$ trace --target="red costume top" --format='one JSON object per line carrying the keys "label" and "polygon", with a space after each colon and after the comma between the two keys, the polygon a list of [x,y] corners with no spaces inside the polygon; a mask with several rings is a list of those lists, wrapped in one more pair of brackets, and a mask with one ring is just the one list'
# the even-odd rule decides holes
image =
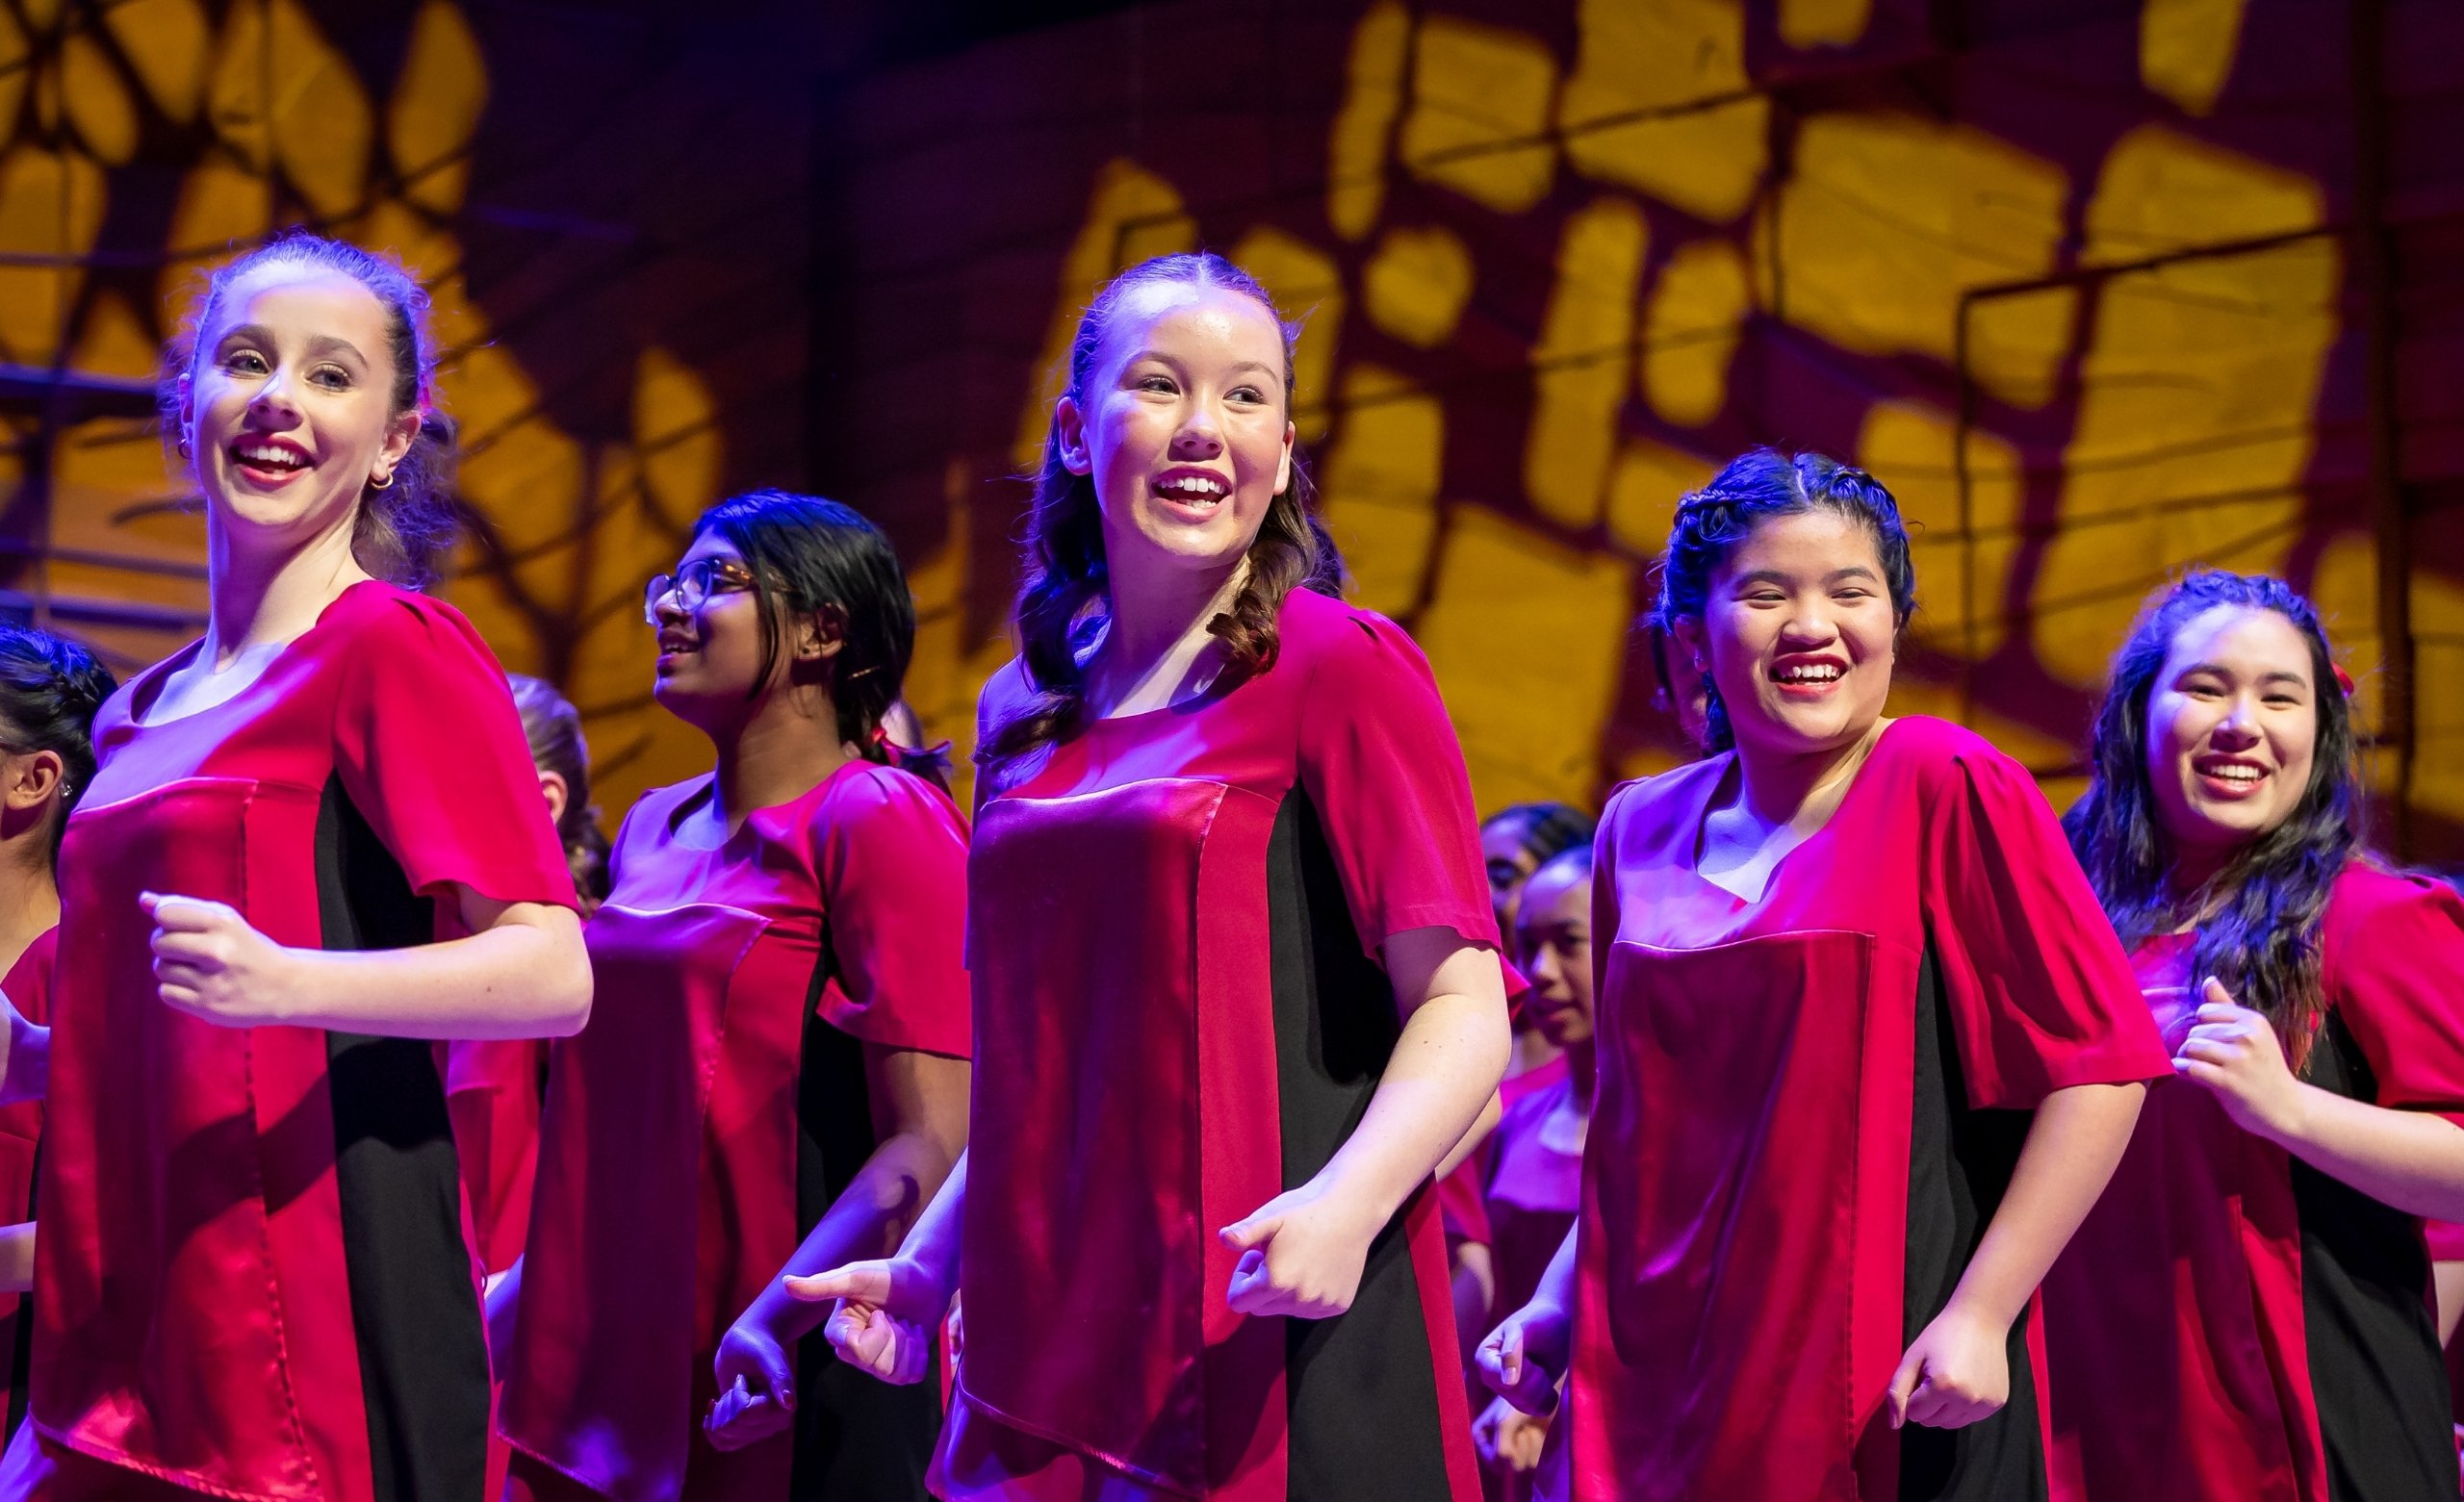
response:
{"label": "red costume top", "polygon": [[[25,1102],[0,1108],[0,1223],[35,1218],[33,1197],[43,1113],[40,1102]],[[55,926],[37,937],[0,980],[0,990],[28,1021],[42,1026],[48,1023],[52,970],[59,929]],[[0,1316],[0,1352],[7,1352],[7,1383],[0,1390],[0,1405],[5,1405],[7,1433],[13,1434],[24,1414],[28,1374],[26,1326],[31,1314],[31,1298],[22,1295],[7,1304],[7,1313]]]}
{"label": "red costume top", "polygon": [[529,1218],[535,1177],[539,1122],[550,1045],[546,1039],[494,1039],[458,1042],[449,1047],[447,1073],[448,1103],[482,1264],[490,1274],[506,1271],[521,1256]]}
{"label": "red costume top", "polygon": [[1776,863],[1758,901],[1736,897],[1697,871],[1705,814],[1736,787],[1732,752],[1626,786],[1601,823],[1594,913],[1599,1082],[1584,1168],[1574,1352],[1565,1416],[1551,1431],[1560,1494],[1588,1499],[2031,1497],[2045,1486],[2032,1317],[2014,1325],[2009,1406],[1961,1430],[1890,1429],[1883,1399],[1907,1346],[1946,1303],[2000,1199],[2037,1103],[2053,1089],[2170,1074],[2122,953],[2045,802],[2024,771],[1969,730],[1912,716],[1886,726],[1829,823]]}
{"label": "red costume top", "polygon": [[[755,811],[717,848],[691,844],[679,826],[713,796],[709,776],[646,794],[627,817],[611,853],[613,888],[587,927],[597,996],[590,1026],[556,1045],[501,1423],[516,1447],[594,1489],[624,1501],[786,1498],[793,1475],[820,1464],[786,1436],[725,1454],[701,1439],[720,1337],[774,1277],[873,1147],[861,1044],[967,1056],[971,1029],[962,952],[967,835],[958,810],[939,789],[907,773],[859,759],[789,802]],[[848,1371],[865,1396],[932,1401],[930,1387],[896,1389]],[[830,1407],[830,1389],[800,1380],[798,1414]],[[911,1497],[932,1444],[929,1417],[905,1486]],[[870,1431],[849,1442],[886,1446],[891,1437]]]}
{"label": "red costume top", "polygon": [[275,943],[305,948],[394,949],[458,932],[457,886],[504,903],[574,904],[574,886],[547,813],[501,669],[452,607],[374,580],[349,587],[233,698],[163,723],[145,719],[167,674],[194,660],[195,644],[123,685],[94,721],[98,772],[66,827],[38,1250],[33,1418],[45,1438],[74,1454],[227,1497],[368,1501],[378,1496],[477,1502],[485,1487],[488,1365],[436,1049],[427,1043],[292,1027],[223,1028],[179,1012],[160,1001],[140,892],[181,894],[228,904]]}
{"label": "red costume top", "polygon": [[[2116,1177],[2044,1286],[2059,1495],[2115,1502],[2210,1498],[2252,1502],[2371,1502],[2457,1495],[2458,1477],[2443,1364],[2427,1305],[2428,1268],[2421,1223],[2236,1127],[2205,1086],[2180,1080],[2153,1090]],[[2337,878],[2322,921],[2322,980],[2327,1010],[2304,1075],[2311,1084],[2348,1098],[2464,1118],[2464,903],[2443,884],[2353,862]],[[2170,1043],[2187,1036],[2197,1006],[2189,934],[2152,939],[2135,957],[2152,1010]]]}
{"label": "red costume top", "polygon": [[[1343,1316],[1313,1322],[1238,1316],[1225,1298],[1237,1257],[1217,1233],[1321,1170],[1365,1110],[1401,1027],[1377,946],[1403,930],[1444,926],[1483,946],[1497,938],[1464,764],[1424,657],[1391,622],[1298,589],[1279,611],[1280,654],[1270,669],[1180,705],[1096,722],[1040,756],[982,807],[970,875],[970,958],[981,1056],[1002,1064],[976,1072],[962,1266],[966,1344],[934,1485],[947,1498],[1322,1498],[1469,1501],[1478,1493],[1434,1193],[1418,1190],[1373,1247],[1355,1303]],[[1020,671],[1005,667],[986,689],[985,723],[1002,721],[1026,692]]]}

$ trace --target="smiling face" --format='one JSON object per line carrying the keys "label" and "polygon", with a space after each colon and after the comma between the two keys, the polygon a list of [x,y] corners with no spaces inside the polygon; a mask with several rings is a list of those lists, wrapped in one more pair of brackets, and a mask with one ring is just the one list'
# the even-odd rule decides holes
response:
{"label": "smiling face", "polygon": [[1854,742],[1877,723],[1888,695],[1898,623],[1874,534],[1861,522],[1834,509],[1820,508],[1763,521],[1711,574],[1703,617],[1676,622],[1680,649],[1703,655],[1739,746],[1794,756],[1835,750]]}
{"label": "smiling face", "polygon": [[1079,398],[1064,398],[1055,411],[1062,463],[1074,473],[1091,476],[1102,516],[1106,561],[1112,572],[1162,569],[1220,576],[1238,565],[1255,540],[1272,498],[1290,483],[1294,435],[1285,398],[1285,347],[1281,329],[1269,308],[1240,293],[1178,282],[1133,288],[1119,300]]}
{"label": "smiling face", "polygon": [[1586,1042],[1593,1036],[1594,1011],[1590,923],[1590,879],[1579,860],[1550,862],[1523,887],[1515,929],[1517,952],[1532,988],[1524,1002],[1527,1016],[1552,1045],[1563,1048]]}
{"label": "smiling face", "polygon": [[2211,862],[2272,830],[2292,814],[2310,784],[2319,735],[2318,694],[2312,649],[2300,630],[2274,610],[2221,604],[2194,617],[2175,633],[2163,665],[2150,687],[2146,710],[2147,769],[2159,823],[2174,845],[2196,864]]}
{"label": "smiling face", "polygon": [[[745,714],[759,683],[764,650],[764,624],[759,603],[752,589],[728,589],[722,581],[692,611],[685,610],[673,590],[654,601],[656,655],[653,695],[664,709],[706,731]],[[677,573],[705,559],[743,565],[742,554],[713,528],[699,535],[678,564]],[[774,664],[774,676],[784,668]]]}
{"label": "smiling face", "polygon": [[398,464],[420,428],[417,410],[396,410],[398,371],[392,353],[392,318],[376,295],[351,275],[294,262],[272,261],[245,270],[222,290],[198,333],[196,355],[182,400],[182,423],[197,476],[215,521],[234,539],[289,547],[351,523],[365,487]]}

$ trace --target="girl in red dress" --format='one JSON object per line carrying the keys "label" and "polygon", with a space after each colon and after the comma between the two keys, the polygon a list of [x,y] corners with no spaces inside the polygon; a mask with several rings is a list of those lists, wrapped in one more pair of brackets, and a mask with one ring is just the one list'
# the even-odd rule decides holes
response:
{"label": "girl in red dress", "polygon": [[[1518,1310],[1529,1300],[1575,1220],[1579,1204],[1581,1166],[1596,1081],[1589,895],[1594,863],[1593,848],[1586,842],[1562,852],[1530,876],[1520,893],[1514,944],[1520,967],[1530,980],[1522,1010],[1565,1061],[1555,1082],[1525,1094],[1507,1108],[1491,1144],[1485,1188],[1488,1223],[1493,1228],[1500,1309]],[[1526,1498],[1548,1426],[1546,1415],[1526,1415],[1501,1398],[1489,1398],[1475,1430],[1492,1498]]]}
{"label": "girl in red dress", "polygon": [[435,1039],[532,1035],[578,1029],[591,996],[571,878],[539,798],[501,669],[458,612],[405,586],[424,582],[451,531],[443,490],[450,435],[430,408],[424,293],[399,267],[350,246],[299,234],[242,256],[209,284],[165,403],[204,498],[211,610],[206,637],[123,685],[94,722],[97,773],[66,827],[39,1208],[32,1405],[56,1496],[482,1499],[487,1484],[489,1371]]}
{"label": "girl in red dress", "polygon": [[[502,1039],[458,1043],[449,1052],[448,1101],[483,1265],[492,1277],[501,1277],[519,1258],[527,1226],[535,1176],[539,1122],[550,1047],[545,1039]],[[606,895],[606,842],[590,798],[588,752],[577,710],[553,686],[540,678],[519,674],[507,675],[539,784],[577,885],[584,919]]]}
{"label": "girl in red dress", "polygon": [[962,1286],[966,1345],[932,1481],[943,1498],[1429,1499],[1478,1495],[1430,1176],[1491,1099],[1508,1050],[1497,939],[1463,762],[1424,659],[1397,626],[1318,591],[1334,575],[1292,446],[1290,334],[1254,280],[1219,257],[1192,254],[1149,261],[1114,280],[1082,319],[1039,485],[1016,624],[1022,658],[995,674],[982,700],[980,818],[970,868],[970,968],[984,1069],[975,1076],[973,1148],[899,1256],[800,1285],[800,1297],[844,1297],[829,1334],[850,1359],[912,1381],[953,1292]]}
{"label": "girl in red dress", "polygon": [[[68,814],[93,777],[90,722],[116,686],[114,677],[79,644],[37,630],[0,625],[0,990],[29,1024],[46,1024],[60,907],[55,861]],[[38,1102],[0,1106],[0,1216],[22,1215],[26,1223],[0,1229],[0,1289],[22,1296],[0,1318],[0,1352],[7,1362],[6,1431],[13,1438],[24,1415],[27,1387],[34,1246],[33,1197],[43,1109]]]}
{"label": "girl in red dress", "polygon": [[835,1362],[825,1341],[799,1342],[826,1311],[786,1296],[777,1279],[892,1252],[965,1146],[970,1023],[964,965],[966,831],[942,789],[896,766],[880,727],[912,652],[912,599],[887,539],[854,511],[827,500],[764,491],[720,503],[703,515],[675,574],[652,581],[645,611],[657,635],[655,699],[714,743],[714,772],[643,795],[616,836],[611,891],[587,929],[598,996],[591,1028],[555,1048],[533,1209],[524,1261],[496,1298],[515,1298],[502,1424],[514,1446],[517,1497],[611,1497],[623,1502],[917,1499],[939,1422],[937,1388],[886,1387]]}
{"label": "girl in red dress", "polygon": [[1594,887],[1598,1077],[1578,1222],[1530,1302],[1484,1341],[1478,1360],[1500,1392],[1527,1413],[1548,1411],[1562,1373],[1567,1412],[1553,1425],[1543,1493],[1578,1498],[2027,1498],[2045,1494],[2034,1290],[2119,1158],[2148,1079],[2169,1072],[2121,951],[2029,776],[1974,733],[1938,720],[1882,714],[1914,584],[1896,503],[1872,477],[1819,456],[1745,455],[1680,505],[1663,568],[1660,616],[1708,675],[1710,757],[1620,790],[1603,817]]}
{"label": "girl in red dress", "polygon": [[2211,1498],[2256,1502],[2445,1502],[2459,1490],[2447,1385],[2431,1311],[2423,1216],[2464,1219],[2464,904],[2443,883],[2392,872],[2368,857],[2348,691],[2313,606],[2277,579],[2200,571],[2157,597],[2117,657],[2096,729],[2093,781],[2067,822],[2074,845],[2122,937],[2181,1079],[2155,1089],[2117,1177],[2046,1285],[2054,1442],[2064,1494],[2105,1502]]}

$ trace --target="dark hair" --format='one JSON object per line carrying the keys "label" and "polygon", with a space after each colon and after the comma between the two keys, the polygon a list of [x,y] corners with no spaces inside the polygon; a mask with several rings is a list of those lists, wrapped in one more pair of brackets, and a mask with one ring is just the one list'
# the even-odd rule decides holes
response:
{"label": "dark hair", "polygon": [[[2095,720],[2091,786],[2063,819],[2066,833],[2115,929],[2129,948],[2195,920],[2193,980],[2214,975],[2245,1005],[2266,1015],[2276,1028],[2297,1072],[2304,1066],[2324,1013],[2320,954],[2323,915],[2333,884],[2348,861],[2363,851],[2366,802],[2358,774],[2354,722],[2316,607],[2281,579],[2201,568],[2153,597],[2112,663],[2106,694]],[[2151,691],[2179,631],[2196,617],[2223,605],[2272,611],[2293,624],[2309,646],[2317,718],[2317,740],[2309,783],[2288,818],[2246,846],[2194,893],[2175,893],[2169,880],[2174,857],[2158,817],[2147,764],[2147,711]]]}
{"label": "dark hair", "polygon": [[[1734,458],[1704,488],[1681,498],[1659,569],[1660,591],[1652,618],[1664,630],[1681,618],[1704,616],[1711,575],[1758,526],[1771,520],[1826,509],[1861,523],[1873,537],[1898,625],[1904,627],[1917,606],[1907,532],[1894,496],[1867,472],[1812,452],[1790,455],[1763,446]],[[1715,683],[1706,675],[1706,750],[1713,753],[1733,748],[1734,734]]]}
{"label": "dark hair", "polygon": [[20,754],[51,751],[64,762],[62,788],[51,828],[50,853],[55,861],[69,814],[93,776],[96,763],[90,736],[91,723],[100,706],[116,690],[116,679],[88,649],[74,642],[37,629],[0,624],[0,746]]}
{"label": "dark hair", "polygon": [[703,513],[692,529],[695,538],[713,531],[736,548],[755,577],[755,598],[763,622],[764,648],[753,696],[766,688],[787,645],[791,619],[831,610],[841,618],[844,644],[834,661],[830,689],[841,740],[856,745],[868,759],[904,765],[879,732],[885,713],[898,700],[912,652],[915,625],[912,598],[898,559],[886,536],[861,514],[834,500],[764,489],[723,500]]}
{"label": "dark hair", "polygon": [[[455,426],[434,404],[435,345],[428,328],[429,296],[424,287],[395,259],[295,228],[245,253],[212,273],[194,299],[157,386],[167,431],[181,433],[181,411],[214,310],[233,281],[263,266],[287,264],[346,274],[365,286],[385,309],[393,374],[390,415],[418,411],[421,426],[384,489],[364,482],[351,536],[354,555],[369,573],[416,590],[433,584],[459,530],[459,515],[451,491],[456,443]],[[185,458],[188,439],[178,439]]]}
{"label": "dark hair", "polygon": [[1483,832],[1502,827],[1513,828],[1519,844],[1532,861],[1535,870],[1575,847],[1588,848],[1595,834],[1595,820],[1566,802],[1537,802],[1510,805],[1486,818],[1480,826]]}
{"label": "dark hair", "polygon": [[587,746],[577,708],[548,681],[526,675],[506,675],[534,765],[542,772],[557,774],[567,785],[567,799],[556,827],[578,889],[596,900],[607,896],[609,841],[599,825],[599,809],[592,803]]}
{"label": "dark hair", "polygon": [[[1097,496],[1091,476],[1073,474],[1063,463],[1057,433],[1048,434],[1031,502],[1014,625],[1025,676],[1037,693],[1027,705],[993,728],[974,753],[978,762],[997,771],[1040,746],[1067,738],[1080,727],[1086,684],[1079,656],[1105,600],[1108,579]],[[1274,496],[1247,555],[1248,574],[1237,598],[1206,625],[1230,655],[1224,686],[1271,667],[1279,648],[1276,618],[1294,587],[1337,595],[1343,582],[1340,558],[1315,509],[1313,481],[1296,449],[1288,487]],[[1102,288],[1082,316],[1070,346],[1065,397],[1086,404],[1099,351],[1128,294],[1147,287],[1175,284],[1232,292],[1255,299],[1278,322],[1284,344],[1286,414],[1295,400],[1294,352],[1300,325],[1284,319],[1263,285],[1219,254],[1197,252],[1156,257],[1124,270]]]}

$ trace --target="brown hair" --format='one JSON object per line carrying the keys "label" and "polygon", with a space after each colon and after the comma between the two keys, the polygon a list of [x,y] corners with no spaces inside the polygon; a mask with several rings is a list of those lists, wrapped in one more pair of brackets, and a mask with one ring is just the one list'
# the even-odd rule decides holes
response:
{"label": "brown hair", "polygon": [[599,810],[592,804],[587,746],[577,708],[546,680],[525,675],[506,675],[535,768],[563,777],[567,790],[566,803],[556,828],[578,890],[594,900],[607,896],[609,841],[599,826]]}
{"label": "brown hair", "polygon": [[[1021,586],[1013,611],[1023,674],[1036,693],[1024,706],[989,731],[975,759],[997,775],[1028,752],[1076,734],[1085,714],[1085,678],[1079,653],[1102,615],[1108,582],[1099,507],[1092,477],[1072,473],[1063,463],[1057,434],[1048,435],[1030,507]],[[1246,556],[1247,575],[1234,601],[1206,625],[1231,657],[1223,682],[1230,683],[1271,667],[1279,649],[1276,621],[1285,598],[1297,586],[1334,595],[1341,585],[1341,559],[1314,511],[1314,484],[1296,451],[1288,486],[1274,496]],[[1293,353],[1300,326],[1283,318],[1263,285],[1219,254],[1197,252],[1156,257],[1121,272],[1102,289],[1083,314],[1070,347],[1065,395],[1084,406],[1099,351],[1128,294],[1145,287],[1173,284],[1233,292],[1254,299],[1275,318],[1284,338],[1286,414],[1294,401]]]}
{"label": "brown hair", "polygon": [[394,374],[390,414],[419,411],[421,427],[383,489],[364,483],[353,525],[353,556],[370,573],[407,588],[422,589],[433,583],[459,529],[459,514],[451,491],[456,446],[455,426],[433,403],[435,346],[428,327],[429,294],[404,267],[389,257],[301,230],[292,230],[237,258],[212,274],[195,299],[158,381],[158,400],[168,431],[179,432],[181,408],[199,352],[197,342],[224,293],[237,278],[257,267],[277,263],[342,272],[367,288],[385,309]]}

